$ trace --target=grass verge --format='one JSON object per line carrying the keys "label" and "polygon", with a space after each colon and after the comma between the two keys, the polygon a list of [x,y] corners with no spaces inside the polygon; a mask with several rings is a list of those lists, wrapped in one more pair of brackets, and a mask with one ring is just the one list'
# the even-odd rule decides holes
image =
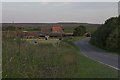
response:
{"label": "grass verge", "polygon": [[2,76],[4,78],[97,78],[103,78],[101,77],[108,78],[117,77],[117,71],[102,64],[98,63],[83,56],[80,52],[71,42],[71,41],[79,39],[78,38],[70,40],[68,39],[64,40],[66,41],[62,41],[55,43],[41,43],[34,45],[35,44],[31,44],[27,41],[21,41],[20,45],[17,41],[11,40],[3,40],[2,45],[3,45],[2,56],[3,62],[2,67],[3,71]]}

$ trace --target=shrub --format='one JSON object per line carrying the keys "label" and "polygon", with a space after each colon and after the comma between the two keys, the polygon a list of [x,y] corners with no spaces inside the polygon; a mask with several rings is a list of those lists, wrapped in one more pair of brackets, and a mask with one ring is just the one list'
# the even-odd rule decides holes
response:
{"label": "shrub", "polygon": [[105,23],[94,32],[90,41],[92,44],[104,49],[106,49],[112,51],[118,51],[119,43],[118,44],[120,33],[119,34],[120,31],[120,27],[119,29],[120,23],[120,19],[119,21],[120,17],[119,18],[117,17],[113,17],[105,21]]}
{"label": "shrub", "polygon": [[85,31],[86,33],[86,28],[83,26],[79,26],[75,28],[73,33],[75,37],[76,36],[80,36],[84,35]]}

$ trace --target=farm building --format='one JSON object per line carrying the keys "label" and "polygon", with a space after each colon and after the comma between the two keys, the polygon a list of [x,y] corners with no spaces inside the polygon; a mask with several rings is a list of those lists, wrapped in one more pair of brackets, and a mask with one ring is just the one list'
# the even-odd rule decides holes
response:
{"label": "farm building", "polygon": [[15,37],[17,35],[15,31],[2,31],[2,36],[4,36]]}
{"label": "farm building", "polygon": [[63,29],[59,26],[55,26],[51,27],[42,27],[41,30],[41,34],[45,35],[44,36],[48,35],[52,37],[57,37],[62,36],[64,32],[63,33]]}
{"label": "farm building", "polygon": [[55,33],[63,33],[63,29],[62,28],[58,26],[54,26],[53,28],[52,26],[52,32]]}
{"label": "farm building", "polygon": [[24,38],[37,38],[39,33],[40,32],[31,32],[23,31],[23,34]]}
{"label": "farm building", "polygon": [[50,34],[51,32],[51,28],[49,27],[41,27],[41,33],[44,34]]}
{"label": "farm building", "polygon": [[25,31],[25,30],[20,28],[19,30],[19,28],[15,31],[4,31],[3,34],[6,35],[17,37],[26,38],[39,38],[47,36],[51,37],[55,37],[62,38],[64,36],[73,36],[73,34],[70,34],[64,33],[63,28],[59,26],[54,26],[52,27],[43,27],[42,26],[41,31]]}
{"label": "farm building", "polygon": [[2,32],[3,37],[5,35],[11,37],[15,37],[28,38],[37,38],[39,33],[40,32],[34,32],[22,31],[11,31],[7,32],[9,31],[6,31]]}
{"label": "farm building", "polygon": [[52,35],[50,36],[58,37],[62,37],[64,33],[63,30],[64,29],[59,26],[55,26],[51,28],[51,31]]}
{"label": "farm building", "polygon": [[65,32],[64,37],[69,37],[74,36],[73,33],[66,33]]}
{"label": "farm building", "polygon": [[85,33],[84,36],[89,37],[91,37],[91,33]]}

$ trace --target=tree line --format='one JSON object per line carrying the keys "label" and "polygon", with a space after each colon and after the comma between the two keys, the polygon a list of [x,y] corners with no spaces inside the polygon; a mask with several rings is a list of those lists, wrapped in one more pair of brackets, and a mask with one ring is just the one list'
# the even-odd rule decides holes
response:
{"label": "tree line", "polygon": [[116,52],[120,53],[120,16],[118,17],[113,17],[105,21],[106,22],[94,32],[91,38],[90,43],[96,46],[107,50]]}

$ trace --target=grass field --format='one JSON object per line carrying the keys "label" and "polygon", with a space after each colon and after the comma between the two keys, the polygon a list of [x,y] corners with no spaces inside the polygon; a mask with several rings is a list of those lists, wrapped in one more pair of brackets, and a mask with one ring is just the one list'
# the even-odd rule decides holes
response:
{"label": "grass field", "polygon": [[65,33],[73,33],[75,27],[67,27],[69,28],[65,27],[64,30]]}
{"label": "grass field", "polygon": [[53,41],[49,40],[45,41],[41,40],[41,42],[39,39],[39,43],[34,45],[35,44],[31,44],[31,40],[25,41],[21,41],[19,45],[19,42],[12,40],[3,39],[2,46],[3,44],[2,61],[3,72],[2,74],[3,78],[62,78],[97,78],[108,78],[117,77],[117,71],[109,67],[94,61],[87,58],[83,56],[80,52],[78,48],[77,48],[71,43],[70,42],[82,38],[76,38],[66,39],[62,41],[57,40]]}
{"label": "grass field", "polygon": [[45,44],[49,44],[49,43],[54,45],[55,44],[59,43],[61,41],[58,39],[51,39],[47,40],[43,39],[25,39],[27,42],[35,44],[35,42],[38,42],[36,44],[40,44],[44,43]]}
{"label": "grass field", "polygon": [[[67,27],[69,28],[64,28],[64,32],[67,33],[73,33],[73,32],[75,28],[76,27]],[[86,27],[86,31],[89,32],[93,33],[93,32],[97,30],[98,27]]]}

